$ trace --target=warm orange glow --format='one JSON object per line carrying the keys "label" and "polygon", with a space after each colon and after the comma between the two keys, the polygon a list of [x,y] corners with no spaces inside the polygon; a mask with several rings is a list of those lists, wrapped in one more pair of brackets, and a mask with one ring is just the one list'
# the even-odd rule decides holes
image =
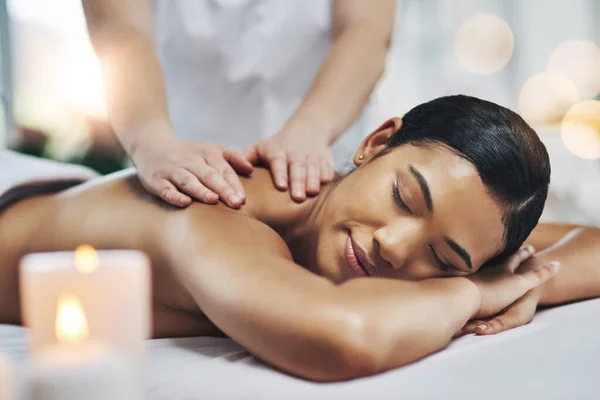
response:
{"label": "warm orange glow", "polygon": [[493,14],[484,13],[480,13],[468,19],[461,25],[456,34],[454,40],[454,50],[457,58],[462,67],[473,74],[486,75],[494,73],[503,68],[508,62],[512,55],[514,47],[514,37],[510,27],[503,19]]}
{"label": "warm orange glow", "polygon": [[99,259],[98,254],[92,246],[88,245],[81,245],[76,248],[75,254],[75,265],[78,271],[85,273],[91,273],[95,271],[99,266]]}
{"label": "warm orange glow", "polygon": [[565,145],[570,152],[579,157],[586,159],[593,159],[600,158],[600,101],[586,101],[574,105],[566,114],[561,125],[561,136]]}
{"label": "warm orange glow", "polygon": [[86,339],[88,335],[88,329],[86,317],[81,303],[77,297],[71,294],[64,294],[59,298],[55,325],[55,334],[59,342],[64,343],[75,343],[80,342]]}

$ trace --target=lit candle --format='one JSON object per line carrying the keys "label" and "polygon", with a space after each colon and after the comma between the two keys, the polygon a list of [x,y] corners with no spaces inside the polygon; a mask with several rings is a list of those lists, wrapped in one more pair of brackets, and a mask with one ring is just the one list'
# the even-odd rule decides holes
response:
{"label": "lit candle", "polygon": [[75,252],[40,253],[27,255],[21,262],[21,291],[22,313],[25,324],[28,328],[30,349],[33,355],[48,346],[58,342],[54,331],[54,322],[57,300],[65,293],[71,293],[79,299],[86,311],[89,334],[90,338],[116,347],[130,357],[132,361],[141,366],[144,358],[145,340],[149,338],[151,330],[150,306],[151,302],[149,260],[143,253],[136,251],[109,250],[97,252],[89,246],[82,246]]}
{"label": "lit candle", "polygon": [[97,341],[87,340],[89,328],[84,310],[78,298],[71,294],[64,294],[58,300],[55,325],[55,336],[58,343],[45,347],[35,355],[29,369],[27,379],[27,394],[29,400],[115,400],[131,400],[140,398],[138,393],[131,362],[111,348]]}
{"label": "lit candle", "polygon": [[0,354],[0,400],[13,400],[13,384],[12,379],[13,379],[10,359],[7,355]]}

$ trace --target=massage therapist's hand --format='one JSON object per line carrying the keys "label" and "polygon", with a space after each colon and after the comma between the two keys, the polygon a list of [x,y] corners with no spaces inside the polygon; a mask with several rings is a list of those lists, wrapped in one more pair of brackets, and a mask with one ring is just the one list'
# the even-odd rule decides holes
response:
{"label": "massage therapist's hand", "polygon": [[219,198],[231,208],[238,208],[244,203],[246,195],[243,187],[235,171],[244,174],[252,173],[253,167],[241,154],[227,149],[220,145],[209,143],[189,142],[183,142],[176,138],[170,138],[153,141],[148,141],[139,145],[132,153],[132,159],[137,168],[140,179],[143,185],[148,191],[174,206],[185,207],[192,203],[193,199],[210,204],[218,203]]}
{"label": "massage therapist's hand", "polygon": [[305,132],[297,131],[293,133],[285,130],[274,136],[263,140],[246,150],[245,155],[253,165],[261,164],[269,167],[276,187],[280,190],[287,190],[289,185],[292,198],[296,201],[304,201],[307,195],[315,195],[319,193],[321,184],[329,182],[334,178],[331,155],[326,138],[314,135],[310,136]]}
{"label": "massage therapist's hand", "polygon": [[501,266],[489,267],[468,277],[477,287],[480,293],[480,309],[472,319],[477,320],[494,316],[498,314],[513,304],[519,309],[518,301],[522,299],[523,303],[527,303],[526,297],[530,292],[536,294],[534,289],[545,282],[557,273],[559,268],[558,262],[552,262],[542,265],[532,262],[525,262],[521,268],[518,267],[533,255],[534,248],[526,245]]}

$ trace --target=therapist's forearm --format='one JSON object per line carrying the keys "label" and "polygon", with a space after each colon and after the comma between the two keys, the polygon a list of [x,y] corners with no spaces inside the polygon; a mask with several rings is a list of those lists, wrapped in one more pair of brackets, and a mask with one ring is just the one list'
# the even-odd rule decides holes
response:
{"label": "therapist's forearm", "polygon": [[120,40],[115,40],[97,52],[101,61],[107,94],[108,109],[111,122],[122,144],[130,154],[134,153],[139,143],[165,135],[174,136],[170,123],[167,110],[165,89],[159,64],[153,52],[152,44],[142,36],[135,33],[130,33]]}
{"label": "therapist's forearm", "polygon": [[600,230],[595,228],[576,228],[568,233],[554,245],[538,253],[534,257],[533,262],[543,263],[555,260],[561,262],[561,269],[555,276],[543,285],[539,305],[550,305],[596,297],[600,297]]}
{"label": "therapist's forearm", "polygon": [[[107,103],[110,121],[123,146],[131,154],[139,143],[145,142],[152,138],[159,139],[169,136],[174,136],[168,115],[164,82],[160,66],[154,51],[150,15],[144,8],[136,16],[137,20],[127,20],[131,14],[111,14],[112,8],[104,8],[106,3],[88,0],[83,2],[90,36],[95,51],[101,63],[107,97]],[[146,18],[139,15],[143,11],[149,14]]]}
{"label": "therapist's forearm", "polygon": [[328,144],[332,144],[352,123],[359,115],[368,101],[372,91],[384,70],[387,51],[389,47],[389,38],[380,34],[369,27],[363,27],[358,26],[348,28],[339,35],[321,67],[311,89],[298,109],[287,123],[286,128],[293,131],[309,129],[319,135],[323,135]]}

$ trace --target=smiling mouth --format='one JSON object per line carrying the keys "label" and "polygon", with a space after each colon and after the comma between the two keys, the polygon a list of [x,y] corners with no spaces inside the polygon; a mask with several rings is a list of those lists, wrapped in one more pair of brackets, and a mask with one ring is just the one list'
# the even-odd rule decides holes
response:
{"label": "smiling mouth", "polygon": [[357,276],[372,276],[373,274],[370,270],[360,259],[357,253],[356,254],[355,246],[350,235],[349,234],[346,242],[345,257],[348,264],[353,271]]}

